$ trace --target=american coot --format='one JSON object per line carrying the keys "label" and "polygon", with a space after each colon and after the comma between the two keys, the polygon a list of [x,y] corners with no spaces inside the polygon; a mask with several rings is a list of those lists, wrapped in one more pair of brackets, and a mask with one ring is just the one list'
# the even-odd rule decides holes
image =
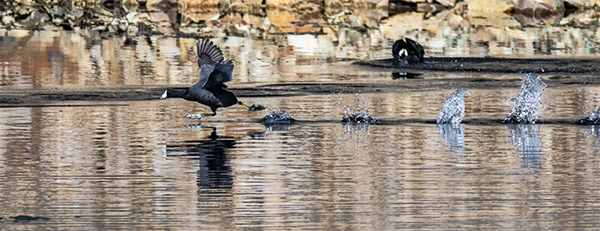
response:
{"label": "american coot", "polygon": [[185,116],[188,118],[197,119],[201,119],[206,116],[215,116],[217,108],[224,107],[229,107],[236,104],[239,104],[248,110],[254,111],[264,109],[261,105],[248,107],[238,100],[234,94],[226,90],[227,86],[222,83],[232,81],[233,64],[231,60],[225,61],[221,50],[208,39],[204,39],[198,42],[197,48],[198,58],[198,65],[201,70],[200,79],[198,83],[186,90],[170,89],[165,90],[161,98],[173,97],[182,98],[191,101],[195,101],[210,107],[213,114],[189,114]]}
{"label": "american coot", "polygon": [[396,41],[393,47],[392,51],[394,59],[394,62],[404,64],[409,64],[424,63],[424,50],[422,46],[415,41],[409,38],[405,38],[400,40]]}

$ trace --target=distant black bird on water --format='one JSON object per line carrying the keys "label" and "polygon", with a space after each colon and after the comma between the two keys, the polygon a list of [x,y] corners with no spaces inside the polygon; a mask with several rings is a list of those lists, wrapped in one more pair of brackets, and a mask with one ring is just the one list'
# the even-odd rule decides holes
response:
{"label": "distant black bird on water", "polygon": [[188,118],[194,118],[201,119],[206,116],[215,116],[217,108],[224,107],[229,107],[238,103],[248,110],[255,111],[265,109],[261,105],[249,107],[239,101],[234,94],[226,90],[227,86],[222,83],[232,81],[233,64],[231,60],[225,61],[221,50],[208,39],[204,39],[197,44],[198,65],[201,70],[200,81],[187,90],[167,89],[160,98],[175,97],[182,98],[191,101],[195,101],[210,107],[213,114],[189,114],[185,116]]}
{"label": "distant black bird on water", "polygon": [[409,64],[424,63],[424,50],[422,46],[415,41],[409,38],[405,38],[400,40],[396,41],[393,47],[392,51],[394,59],[394,62],[404,64]]}

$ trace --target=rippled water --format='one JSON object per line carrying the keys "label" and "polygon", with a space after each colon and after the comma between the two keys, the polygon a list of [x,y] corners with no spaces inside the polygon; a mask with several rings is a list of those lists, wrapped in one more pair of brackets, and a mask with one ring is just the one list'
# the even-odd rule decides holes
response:
{"label": "rippled water", "polygon": [[[242,229],[276,230],[289,229],[351,230],[444,229],[594,229],[600,225],[598,182],[600,178],[600,128],[596,126],[577,126],[574,121],[584,118],[586,108],[599,108],[595,98],[600,91],[597,84],[580,84],[585,78],[577,75],[569,76],[540,75],[548,85],[541,97],[540,118],[535,125],[501,124],[511,105],[507,100],[519,96],[521,73],[425,73],[415,78],[395,78],[391,72],[364,70],[331,53],[343,53],[353,57],[385,58],[388,50],[380,44],[358,49],[339,47],[315,37],[294,35],[270,40],[234,37],[216,40],[236,66],[232,89],[263,92],[239,98],[247,105],[258,104],[288,112],[296,121],[289,124],[264,125],[259,122],[269,111],[250,112],[238,106],[219,110],[218,115],[199,122],[185,118],[185,114],[209,112],[207,107],[179,99],[159,100],[160,92],[155,98],[111,101],[71,101],[49,100],[27,104],[0,103],[0,229],[13,230],[109,230],[126,229],[223,230]],[[103,88],[114,90],[114,99],[121,93],[150,87],[189,86],[197,80],[195,39],[150,38],[148,42],[140,40],[135,47],[124,47],[119,37],[96,40],[69,32],[42,31],[30,37],[17,36],[5,46],[1,63],[0,95],[39,94]],[[443,103],[454,90],[463,86],[472,93],[465,98],[465,114],[462,124],[434,124]],[[366,124],[340,123],[345,107],[338,102],[356,102],[357,98],[369,108],[369,114],[380,122]],[[274,89],[300,89],[287,95],[273,94]],[[355,42],[362,45],[369,38],[358,38]],[[453,47],[445,55],[451,55],[459,48]],[[343,90],[345,94],[331,90],[328,86]],[[297,84],[311,84],[308,90]]]}
{"label": "rippled water", "polygon": [[[293,112],[301,122],[270,131],[257,122],[266,112],[249,112],[240,108],[224,109],[222,115],[205,121],[201,129],[185,128],[196,121],[182,117],[190,110],[203,110],[201,106],[176,100],[141,102],[130,102],[124,106],[4,108],[0,111],[1,127],[0,183],[3,225],[7,229],[116,229],[120,227],[228,230],[257,228],[277,230],[287,228],[346,229],[513,228],[533,227],[547,229],[594,228],[599,219],[595,209],[600,204],[597,193],[600,139],[595,127],[566,125],[436,125],[432,123],[402,122],[389,125],[346,125],[325,118],[338,118],[344,110],[336,104],[320,104],[317,98],[292,97],[284,99],[264,99],[286,101],[279,106]],[[427,102],[417,101],[421,107],[399,106],[386,108],[384,104],[372,107],[374,113],[389,121],[421,113],[435,121],[437,103],[428,109]],[[12,223],[11,217],[21,214],[33,215],[51,219]],[[319,112],[301,114],[305,101],[312,101]],[[365,99],[389,98],[393,95],[365,95]],[[432,97],[442,103],[445,96]],[[467,105],[476,103],[468,97]],[[260,97],[251,101],[264,102]],[[437,93],[422,93],[431,97]],[[333,102],[339,96],[331,95]]]}

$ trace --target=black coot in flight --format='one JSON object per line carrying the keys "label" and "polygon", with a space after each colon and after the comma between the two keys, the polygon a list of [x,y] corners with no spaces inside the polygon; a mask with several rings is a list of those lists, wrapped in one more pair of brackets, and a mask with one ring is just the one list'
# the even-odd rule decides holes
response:
{"label": "black coot in flight", "polygon": [[245,108],[252,111],[261,110],[265,108],[261,105],[248,107],[238,100],[234,94],[226,90],[227,86],[222,83],[232,81],[233,64],[231,60],[225,61],[221,50],[208,39],[204,39],[197,44],[198,61],[198,65],[201,70],[200,81],[187,90],[167,89],[160,98],[175,97],[182,98],[191,101],[195,101],[210,107],[213,114],[187,114],[186,118],[201,119],[206,116],[215,116],[217,108],[224,107],[229,107],[236,104],[240,104]]}
{"label": "black coot in flight", "polygon": [[415,41],[409,38],[406,38],[396,41],[393,47],[392,51],[395,63],[408,64],[415,64],[424,62],[424,50],[422,46]]}

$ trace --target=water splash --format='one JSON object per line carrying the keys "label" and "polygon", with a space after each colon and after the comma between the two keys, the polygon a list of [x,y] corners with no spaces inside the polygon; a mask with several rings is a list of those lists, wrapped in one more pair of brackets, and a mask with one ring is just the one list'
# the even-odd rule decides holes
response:
{"label": "water splash", "polygon": [[470,94],[472,93],[465,89],[461,88],[452,93],[450,98],[446,100],[441,109],[438,117],[437,118],[437,124],[461,124],[462,120],[465,115],[465,106],[464,93]]}
{"label": "water splash", "polygon": [[[600,125],[600,108],[599,106],[596,112],[591,112],[589,116],[586,118],[582,119],[578,121],[579,124],[588,125]],[[597,100],[596,96],[593,100]],[[589,111],[584,112],[587,114],[588,112]]]}
{"label": "water splash", "polygon": [[290,124],[295,121],[288,113],[280,109],[276,109],[278,110],[269,110],[269,111],[265,117],[261,119],[262,123],[267,125],[276,124]]}
{"label": "water splash", "polygon": [[[344,102],[340,100],[340,103],[342,103],[344,107],[344,114],[342,117],[341,121],[345,123],[347,122],[364,123],[374,123],[379,122],[379,120],[372,118],[369,111],[368,103],[365,102],[363,98],[358,98],[358,94],[356,94],[356,101],[358,106],[355,110],[353,106],[348,106],[344,104]],[[366,108],[363,113],[363,108]]]}
{"label": "water splash", "polygon": [[535,123],[538,118],[539,120],[539,112],[537,108],[540,104],[542,92],[547,85],[542,81],[538,75],[530,74],[525,74],[524,77],[525,77],[521,82],[521,89],[522,89],[517,98],[510,100],[513,104],[510,110],[509,114],[504,120],[505,123],[521,124],[524,123]]}

